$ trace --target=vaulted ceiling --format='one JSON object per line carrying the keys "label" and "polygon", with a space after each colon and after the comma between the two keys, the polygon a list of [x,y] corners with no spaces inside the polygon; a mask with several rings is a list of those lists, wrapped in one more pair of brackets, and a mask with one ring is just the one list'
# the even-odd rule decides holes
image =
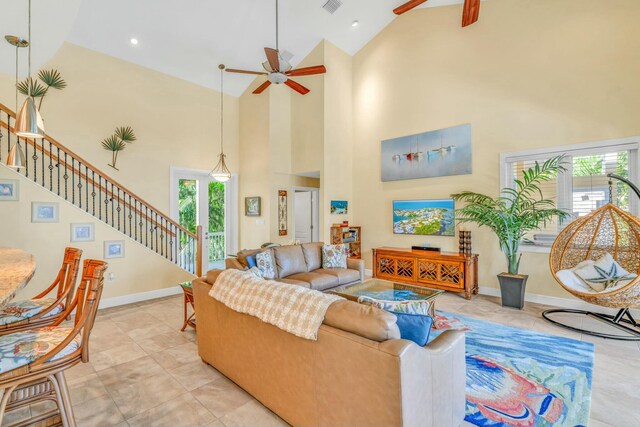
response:
{"label": "vaulted ceiling", "polygon": [[[264,57],[263,47],[275,47],[275,0],[108,0],[33,0],[33,64],[36,69],[53,56],[62,43],[66,41],[180,78],[207,87],[219,89],[217,65],[223,63],[230,67],[259,70]],[[295,66],[324,38],[351,54],[355,54],[395,18],[391,10],[405,0],[342,0],[342,6],[332,15],[322,8],[327,0],[280,0],[280,49],[294,54],[290,62]],[[27,0],[0,0],[0,27],[5,33],[27,37]],[[243,92],[253,79],[250,75],[228,75],[225,80],[225,92],[238,96]],[[14,67],[14,49],[3,42],[0,51],[0,72],[12,75]],[[463,0],[428,0],[423,7],[431,7],[460,4]],[[130,44],[131,37],[139,40],[137,45]],[[357,27],[351,25],[356,20],[360,23]],[[23,56],[26,65],[26,51]]]}

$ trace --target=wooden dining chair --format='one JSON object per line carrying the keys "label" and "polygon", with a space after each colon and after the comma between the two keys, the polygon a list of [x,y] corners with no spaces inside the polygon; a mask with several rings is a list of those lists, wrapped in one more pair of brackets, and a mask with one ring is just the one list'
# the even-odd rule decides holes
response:
{"label": "wooden dining chair", "polygon": [[[0,337],[0,426],[6,412],[18,409],[37,402],[48,400],[56,402],[56,408],[30,419],[13,425],[24,426],[42,422],[52,425],[61,423],[66,427],[76,425],[68,388],[64,374],[65,370],[81,362],[89,362],[89,342],[103,288],[104,274],[108,263],[96,260],[85,260],[81,280],[74,298],[64,311],[52,325],[5,335]],[[73,324],[63,324],[66,318],[74,313]]]}
{"label": "wooden dining chair", "polygon": [[[61,268],[52,284],[46,289],[31,299],[23,300],[10,303],[0,309],[0,336],[24,330],[50,325],[56,321],[69,305],[73,297],[78,274],[82,250],[68,247],[65,252]],[[55,296],[48,297],[55,289]]]}

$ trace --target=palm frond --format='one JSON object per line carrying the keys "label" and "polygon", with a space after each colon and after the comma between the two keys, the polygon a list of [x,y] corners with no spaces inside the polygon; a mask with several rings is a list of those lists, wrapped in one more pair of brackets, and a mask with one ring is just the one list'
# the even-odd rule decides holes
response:
{"label": "palm frond", "polygon": [[17,88],[20,93],[35,98],[41,97],[45,95],[48,87],[42,85],[39,81],[38,81],[29,77],[21,82],[18,83]]}
{"label": "palm frond", "polygon": [[103,140],[101,143],[104,149],[108,151],[117,152],[124,150],[127,145],[115,135],[111,135],[111,136]]}
{"label": "palm frond", "polygon": [[54,68],[49,70],[42,70],[38,73],[38,77],[48,88],[52,88],[57,90],[61,90],[67,87],[67,83],[65,81],[61,76],[60,72]]}
{"label": "palm frond", "polygon": [[116,128],[115,135],[116,136],[123,141],[129,143],[136,141],[136,137],[132,128],[128,126],[124,127],[120,127]]}

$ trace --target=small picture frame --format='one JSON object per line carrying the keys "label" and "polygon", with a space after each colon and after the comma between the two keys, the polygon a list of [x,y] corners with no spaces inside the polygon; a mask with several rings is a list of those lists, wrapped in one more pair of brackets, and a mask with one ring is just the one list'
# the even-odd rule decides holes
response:
{"label": "small picture frame", "polygon": [[2,179],[0,182],[0,201],[19,201],[19,181],[17,180]]}
{"label": "small picture frame", "polygon": [[330,205],[331,216],[332,215],[344,215],[348,214],[348,201],[338,200],[331,200]]}
{"label": "small picture frame", "polygon": [[91,242],[95,240],[95,231],[93,223],[71,223],[71,242]]}
{"label": "small picture frame", "polygon": [[251,216],[256,217],[261,215],[261,197],[245,197],[245,216]]}
{"label": "small picture frame", "polygon": [[32,202],[32,223],[59,223],[59,204],[55,202]]}
{"label": "small picture frame", "polygon": [[125,244],[124,240],[118,240],[114,241],[104,241],[104,259],[124,258],[125,254]]}

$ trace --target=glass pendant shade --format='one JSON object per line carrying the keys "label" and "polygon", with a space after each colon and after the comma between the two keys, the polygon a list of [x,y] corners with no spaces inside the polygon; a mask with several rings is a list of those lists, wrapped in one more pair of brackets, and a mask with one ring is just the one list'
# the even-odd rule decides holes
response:
{"label": "glass pendant shade", "polygon": [[210,172],[210,176],[214,179],[219,182],[226,182],[230,180],[231,174],[229,170],[226,165],[225,159],[226,155],[222,153],[219,156],[219,160],[217,164],[214,169]]}
{"label": "glass pendant shade", "polygon": [[12,146],[9,152],[7,157],[6,166],[13,168],[21,168],[26,167],[26,162],[25,155],[19,142]]}
{"label": "glass pendant shade", "polygon": [[15,134],[22,137],[29,138],[44,138],[45,136],[44,124],[41,116],[36,106],[33,98],[29,96],[26,99],[21,109],[16,118],[15,127]]}

